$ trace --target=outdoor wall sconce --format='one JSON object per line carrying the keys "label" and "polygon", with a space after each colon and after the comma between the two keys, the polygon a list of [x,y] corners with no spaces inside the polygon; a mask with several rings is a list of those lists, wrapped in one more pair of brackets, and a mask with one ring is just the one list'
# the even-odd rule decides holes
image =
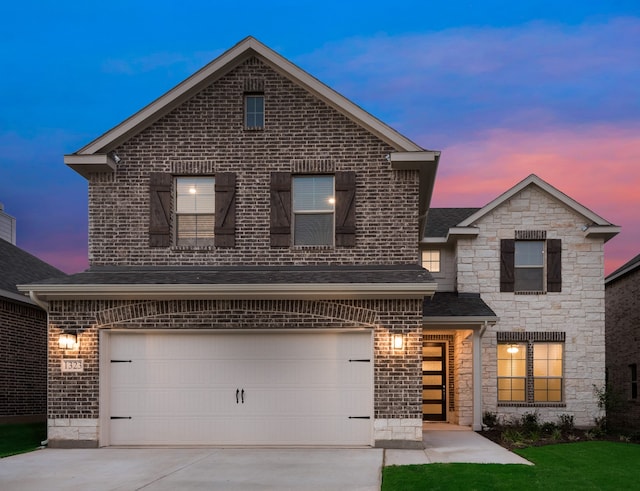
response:
{"label": "outdoor wall sconce", "polygon": [[404,336],[401,334],[393,334],[392,337],[392,346],[394,350],[402,350],[404,346]]}
{"label": "outdoor wall sconce", "polygon": [[77,349],[79,344],[78,340],[77,333],[73,331],[66,331],[61,333],[59,337],[59,348],[66,350]]}
{"label": "outdoor wall sconce", "polygon": [[515,344],[510,344],[506,351],[510,354],[515,354],[519,352],[519,349],[517,345]]}

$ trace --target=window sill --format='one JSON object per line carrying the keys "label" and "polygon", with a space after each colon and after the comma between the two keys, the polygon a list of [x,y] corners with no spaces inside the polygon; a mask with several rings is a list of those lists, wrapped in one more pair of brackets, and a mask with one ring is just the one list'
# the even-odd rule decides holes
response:
{"label": "window sill", "polygon": [[543,291],[515,291],[514,294],[517,295],[546,295],[547,292]]}
{"label": "window sill", "polygon": [[258,126],[256,127],[244,127],[244,130],[248,132],[257,132],[264,131],[264,126]]}
{"label": "window sill", "polygon": [[295,250],[332,250],[336,248],[332,245],[295,245],[291,247]]}
{"label": "window sill", "polygon": [[177,246],[171,246],[171,251],[181,252],[185,251],[198,252],[204,252],[211,251],[215,250],[215,246],[212,244],[208,245],[192,246],[185,245]]}
{"label": "window sill", "polygon": [[500,407],[566,407],[566,403],[562,402],[537,402],[533,403],[523,402],[506,402],[498,402],[497,406]]}

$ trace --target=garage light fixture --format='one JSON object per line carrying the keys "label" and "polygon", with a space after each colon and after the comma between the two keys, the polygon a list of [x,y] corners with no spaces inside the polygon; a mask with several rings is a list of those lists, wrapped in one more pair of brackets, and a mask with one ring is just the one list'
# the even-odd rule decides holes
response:
{"label": "garage light fixture", "polygon": [[78,349],[79,345],[77,334],[75,331],[65,331],[59,335],[59,348],[66,350]]}
{"label": "garage light fixture", "polygon": [[392,346],[394,350],[402,350],[404,346],[404,336],[401,334],[396,334],[392,335]]}

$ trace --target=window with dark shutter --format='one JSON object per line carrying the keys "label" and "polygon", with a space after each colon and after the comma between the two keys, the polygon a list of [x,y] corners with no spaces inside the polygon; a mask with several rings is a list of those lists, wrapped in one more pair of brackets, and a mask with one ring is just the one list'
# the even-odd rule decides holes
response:
{"label": "window with dark shutter", "polygon": [[171,192],[172,178],[171,174],[163,173],[152,173],[150,176],[150,209],[149,242],[150,247],[169,247],[171,243],[170,230],[171,208]]}
{"label": "window with dark shutter", "polygon": [[271,172],[270,193],[270,242],[272,247],[289,247],[291,243],[291,173],[285,172]]}
{"label": "window with dark shutter", "polygon": [[235,215],[236,177],[236,173],[217,173],[215,177],[215,233],[214,238],[216,247],[235,247],[235,225],[236,219]]}
{"label": "window with dark shutter", "polygon": [[515,284],[514,275],[515,244],[515,239],[502,239],[501,242],[500,271],[500,292],[513,292]]}
{"label": "window with dark shutter", "polygon": [[335,242],[336,246],[349,247],[354,247],[356,242],[356,221],[355,206],[356,176],[355,172],[349,171],[335,172]]}

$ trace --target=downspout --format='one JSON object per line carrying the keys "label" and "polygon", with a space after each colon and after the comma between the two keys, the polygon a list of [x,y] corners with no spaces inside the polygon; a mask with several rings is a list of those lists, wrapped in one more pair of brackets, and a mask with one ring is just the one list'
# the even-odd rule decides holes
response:
{"label": "downspout", "polygon": [[[46,312],[47,340],[49,335],[49,303],[44,301],[39,298],[34,290],[29,290],[29,298]],[[41,447],[46,447],[49,441],[48,436],[45,440],[40,443]],[[49,358],[49,344],[47,341],[47,362]],[[47,391],[49,386],[49,374],[47,369]],[[47,425],[47,437],[48,435],[48,423]],[[48,399],[47,404],[48,406]]]}

